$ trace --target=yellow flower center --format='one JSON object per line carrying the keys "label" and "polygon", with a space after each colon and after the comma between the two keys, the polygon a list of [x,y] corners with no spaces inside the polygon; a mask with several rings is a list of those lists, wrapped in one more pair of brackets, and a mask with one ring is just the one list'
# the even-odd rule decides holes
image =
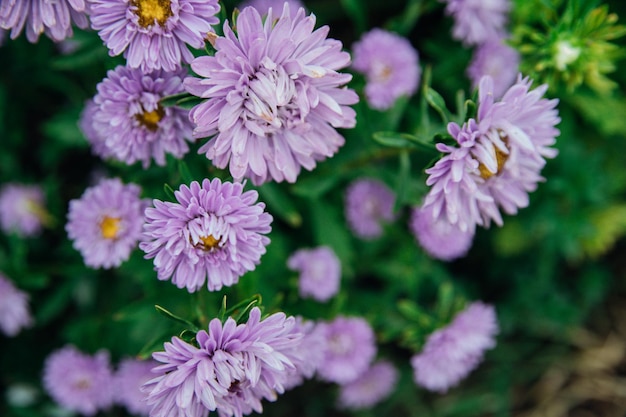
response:
{"label": "yellow flower center", "polygon": [[155,23],[161,26],[164,26],[167,19],[173,15],[171,8],[171,0],[131,0],[131,4],[136,7],[135,13],[139,18],[139,25],[146,28],[155,24]]}
{"label": "yellow flower center", "polygon": [[83,390],[90,388],[91,384],[91,381],[85,378],[81,378],[76,381],[75,380],[74,386],[76,389]]}
{"label": "yellow flower center", "polygon": [[101,232],[102,236],[106,239],[115,239],[120,229],[120,218],[116,218],[107,216],[105,216],[100,224]]}
{"label": "yellow flower center", "polygon": [[152,131],[156,131],[158,128],[158,124],[160,120],[165,116],[165,112],[160,105],[154,110],[149,112],[144,111],[143,113],[139,113],[135,115],[140,124],[141,124],[149,130]]}
{"label": "yellow flower center", "polygon": [[[481,177],[486,180],[492,177],[492,176],[500,174],[507,160],[509,155],[501,150],[495,146],[495,153],[497,165],[497,169],[495,173],[490,171],[483,163],[480,163],[478,167]],[[508,137],[501,137],[506,145]]]}
{"label": "yellow flower center", "polygon": [[200,238],[200,242],[198,242],[195,246],[196,248],[201,249],[205,251],[210,251],[218,246],[220,242],[220,239],[217,239],[211,235],[210,235],[206,237],[202,236]]}

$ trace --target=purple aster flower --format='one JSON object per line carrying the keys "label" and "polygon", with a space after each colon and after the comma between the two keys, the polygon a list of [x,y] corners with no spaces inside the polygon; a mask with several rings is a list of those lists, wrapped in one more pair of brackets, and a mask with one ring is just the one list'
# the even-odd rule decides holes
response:
{"label": "purple aster flower", "polygon": [[79,199],[70,201],[66,230],[76,250],[80,251],[87,266],[94,268],[107,268],[117,267],[129,258],[131,252],[136,247],[142,232],[143,218],[143,213],[146,203],[139,198],[140,188],[134,184],[124,185],[118,178],[102,180],[98,185],[88,188]]}
{"label": "purple aster flower", "polygon": [[470,229],[463,231],[455,224],[451,224],[445,217],[434,218],[432,214],[432,205],[425,209],[416,207],[412,211],[410,223],[410,228],[421,247],[431,256],[441,260],[448,261],[465,256],[473,243],[474,231]]}
{"label": "purple aster flower", "polygon": [[480,364],[483,358],[485,351],[495,346],[495,336],[498,331],[498,326],[494,307],[478,302],[474,302],[456,316],[449,325],[436,331],[429,336],[423,348],[422,352],[412,357],[411,362],[414,371],[415,383],[429,390],[444,393],[451,387],[455,386]]}
{"label": "purple aster flower", "polygon": [[293,253],[287,261],[288,268],[300,272],[299,283],[299,294],[303,297],[310,297],[318,301],[324,302],[336,295],[339,290],[341,277],[341,265],[339,260],[333,250],[329,247],[325,246],[321,246],[313,249],[301,249]]}
{"label": "purple aster flower", "polygon": [[476,48],[471,62],[467,69],[467,74],[472,82],[473,88],[478,88],[481,78],[486,75],[491,76],[494,84],[493,91],[495,98],[500,98],[504,93],[515,81],[519,70],[520,56],[517,50],[507,45],[503,39],[487,41]]}
{"label": "purple aster flower", "polygon": [[433,166],[425,171],[429,174],[426,184],[432,187],[425,198],[424,207],[429,209],[434,219],[444,218],[462,231],[473,231],[476,224],[488,227],[491,220],[501,226],[502,220],[499,208],[511,215],[516,214],[518,209],[528,206],[528,193],[535,190],[538,182],[544,179],[539,175],[546,158],[556,157],[557,151],[552,147],[559,132],[555,127],[560,121],[556,107],[558,100],[549,100],[542,98],[548,86],[543,85],[531,91],[529,78],[522,79],[520,74],[515,85],[507,90],[500,101],[494,102],[492,79],[487,75],[482,79],[479,88],[478,118],[469,120],[461,127],[454,123],[448,124],[448,131],[457,142],[459,147],[437,144],[437,148],[446,155]]}
{"label": "purple aster flower", "polygon": [[381,401],[388,397],[395,387],[398,380],[398,371],[389,361],[381,361],[374,364],[370,367],[355,380],[339,387],[339,393],[338,404],[340,408],[352,409],[354,410],[370,408]]}
{"label": "purple aster flower", "polygon": [[28,294],[16,288],[8,278],[0,272],[0,329],[6,336],[13,337],[17,335],[23,328],[27,328],[31,326],[33,321],[30,312],[28,300]]}
{"label": "purple aster flower", "polygon": [[154,374],[150,371],[159,364],[152,360],[141,360],[126,358],[120,362],[119,366],[113,377],[114,397],[116,403],[125,406],[128,411],[134,415],[148,416],[150,409],[146,401],[147,397],[147,393],[142,391],[141,387],[150,380],[154,378]]}
{"label": "purple aster flower", "polygon": [[165,352],[155,352],[152,357],[163,364],[153,369],[158,376],[147,383],[144,388],[148,393],[148,403],[152,408],[150,417],[188,416],[206,417],[210,411],[217,411],[219,416],[244,416],[254,411],[262,413],[262,399],[274,401],[279,393],[283,393],[288,373],[295,366],[284,353],[297,348],[301,342],[302,334],[295,332],[295,318],[287,318],[284,313],[275,313],[262,320],[260,309],[252,308],[247,323],[238,325],[231,317],[223,324],[216,318],[209,323],[208,332],[203,330],[197,333],[194,346],[176,337],[164,344]]}
{"label": "purple aster flower", "polygon": [[162,107],[159,102],[163,97],[183,92],[182,80],[186,72],[182,69],[175,72],[155,71],[144,75],[140,70],[119,66],[114,70],[109,71],[106,77],[97,87],[98,92],[93,99],[93,104],[87,104],[82,116],[80,125],[94,152],[103,158],[113,157],[128,164],[141,161],[144,168],[148,167],[153,158],[158,165],[165,165],[166,152],[180,159],[189,149],[185,139],[190,140],[192,133],[192,126],[188,119],[189,111],[176,107]]}
{"label": "purple aster flower", "polygon": [[112,387],[112,373],[109,362],[108,352],[100,351],[93,356],[88,355],[79,351],[73,346],[67,346],[50,354],[45,362],[43,373],[43,385],[48,394],[60,405],[65,408],[88,416],[95,415],[98,411],[106,409],[113,404]]}
{"label": "purple aster flower", "polygon": [[181,62],[190,63],[193,57],[186,45],[199,49],[204,47],[205,37],[219,21],[215,16],[219,11],[220,7],[217,0],[89,0],[91,4],[91,23],[109,49],[109,55],[114,56],[123,53],[129,67],[138,68],[147,73],[153,70],[163,69],[172,72],[181,66]]}
{"label": "purple aster flower", "polygon": [[291,389],[301,384],[306,379],[312,378],[323,359],[326,340],[323,333],[315,321],[306,321],[301,317],[296,317],[296,323],[294,332],[303,334],[301,343],[292,349],[283,353],[291,360],[296,368],[288,370],[288,376],[284,386],[285,390]]}
{"label": "purple aster flower", "polygon": [[193,71],[202,78],[190,77],[184,80],[187,91],[206,100],[191,109],[190,116],[195,125],[194,137],[213,137],[199,149],[220,169],[228,166],[234,179],[251,178],[254,184],[260,184],[271,178],[277,181],[295,182],[302,167],[311,171],[319,161],[332,156],[345,141],[335,128],[349,128],[355,126],[355,111],[346,105],[357,103],[358,98],[354,91],[341,87],[351,80],[351,75],[336,72],[350,64],[350,55],[342,50],[341,42],[326,37],[330,29],[326,26],[314,31],[315,19],[313,15],[305,16],[305,9],[299,9],[295,16],[291,17],[289,5],[285,4],[281,17],[275,19],[276,12],[272,9],[266,19],[262,19],[257,10],[250,7],[243,10],[236,20],[237,35],[226,22],[224,26],[225,37],[218,37],[215,43],[216,55],[196,58],[191,64]]}
{"label": "purple aster flower", "polygon": [[465,45],[479,45],[491,39],[502,38],[508,18],[508,14],[511,8],[510,0],[439,0],[447,4],[445,10],[446,14],[452,17],[454,22],[452,32],[453,37],[461,42]]}
{"label": "purple aster flower", "polygon": [[360,179],[352,183],[347,189],[345,199],[345,214],[348,224],[355,235],[364,239],[373,239],[381,236],[383,232],[381,222],[392,222],[395,218],[393,211],[395,201],[395,194],[385,184],[380,181],[371,179]]}
{"label": "purple aster flower", "polygon": [[371,107],[380,110],[385,110],[391,107],[400,96],[410,96],[415,93],[419,84],[421,74],[418,53],[407,39],[399,35],[380,29],[376,28],[364,34],[360,40],[353,45],[353,62],[352,66],[355,70],[364,74],[366,78],[365,94]]}
{"label": "purple aster flower", "polygon": [[241,3],[238,7],[242,11],[245,7],[252,7],[256,9],[261,15],[266,15],[271,7],[274,11],[274,16],[283,9],[284,3],[288,3],[291,11],[292,11],[292,18],[293,18],[298,9],[304,7],[304,4],[299,0],[248,0]]}
{"label": "purple aster flower", "polygon": [[86,14],[88,7],[86,0],[58,0],[54,1],[44,0],[1,0],[0,5],[0,28],[11,30],[11,38],[16,39],[25,27],[26,29],[26,36],[29,42],[33,43],[37,42],[40,35],[44,33],[56,43],[66,38],[73,37],[72,22],[81,28],[86,28],[89,22]]}
{"label": "purple aster flower", "polygon": [[216,178],[211,181],[206,178],[201,184],[195,181],[188,186],[183,185],[175,193],[176,203],[154,200],[154,208],[147,208],[145,214],[147,223],[144,227],[145,240],[138,245],[146,254],[147,259],[154,258],[154,265],[160,280],[171,280],[179,288],[186,288],[190,293],[202,288],[206,279],[208,291],[215,291],[237,283],[240,276],[249,271],[254,270],[270,241],[266,234],[271,231],[272,216],[264,211],[265,203],[256,203],[259,194],[255,191],[243,192],[243,183],[222,182]]}
{"label": "purple aster flower", "polygon": [[344,317],[340,316],[328,323],[319,323],[326,341],[326,347],[323,360],[318,367],[317,374],[320,379],[341,384],[352,382],[365,372],[376,355],[377,350],[374,333],[370,325],[365,319],[358,317]]}
{"label": "purple aster flower", "polygon": [[49,215],[44,208],[45,198],[43,191],[38,185],[24,185],[16,183],[6,183],[0,190],[0,226],[5,233],[15,233],[21,237],[28,237],[36,235],[42,230],[42,223],[49,220]]}

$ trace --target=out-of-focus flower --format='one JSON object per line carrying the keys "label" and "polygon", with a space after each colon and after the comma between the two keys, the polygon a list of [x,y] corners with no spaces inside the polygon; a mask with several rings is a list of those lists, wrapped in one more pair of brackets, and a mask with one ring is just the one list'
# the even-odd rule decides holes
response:
{"label": "out-of-focus flower", "polygon": [[374,332],[369,324],[365,319],[358,317],[347,317],[339,316],[330,322],[318,324],[326,341],[326,345],[324,353],[324,358],[318,367],[317,374],[320,379],[341,384],[349,383],[355,380],[367,370],[375,356],[377,351]]}
{"label": "out-of-focus flower", "polygon": [[410,223],[410,228],[421,247],[431,256],[438,259],[448,261],[465,256],[472,244],[474,236],[474,231],[470,229],[463,231],[455,224],[451,224],[447,219],[441,217],[435,218],[432,214],[432,205],[431,207],[424,209],[420,207],[413,208]]}
{"label": "out-of-focus flower", "polygon": [[28,383],[22,383],[18,382],[12,384],[7,387],[5,397],[8,404],[13,407],[28,407],[35,404],[40,394],[39,389],[35,385]]}
{"label": "out-of-focus flower", "polygon": [[348,224],[355,235],[364,239],[373,239],[382,235],[383,231],[381,223],[393,221],[395,217],[393,210],[395,202],[395,194],[383,183],[377,180],[371,179],[360,179],[353,182],[347,189],[345,199],[345,214]]}
{"label": "out-of-focus flower", "polygon": [[43,373],[43,386],[48,393],[58,404],[67,409],[89,416],[95,415],[98,411],[105,410],[113,404],[112,386],[112,372],[110,367],[108,351],[101,351],[92,356],[82,353],[73,346],[67,346],[50,354],[45,362]]}
{"label": "out-of-focus flower", "polygon": [[287,265],[291,270],[300,271],[299,284],[299,294],[303,297],[310,297],[322,302],[326,301],[333,297],[339,290],[341,277],[341,265],[339,260],[333,250],[329,247],[325,246],[321,246],[313,249],[301,249],[293,253],[287,261]]}
{"label": "out-of-focus flower", "polygon": [[270,6],[273,10],[273,15],[276,16],[279,12],[283,10],[284,3],[288,3],[293,17],[299,8],[304,7],[304,5],[301,0],[248,0],[241,3],[238,7],[241,10],[249,6],[255,8],[262,16],[268,13]]}
{"label": "out-of-focus flower", "polygon": [[143,210],[146,205],[140,198],[140,187],[134,184],[123,184],[118,178],[102,180],[98,185],[88,188],[79,199],[70,201],[66,230],[73,243],[74,248],[81,252],[86,265],[93,268],[109,268],[116,267],[128,259],[132,250],[136,247],[142,232],[143,218]]}
{"label": "out-of-focus flower", "polygon": [[116,403],[124,406],[131,414],[135,415],[148,416],[150,409],[146,401],[147,397],[147,393],[142,391],[141,387],[155,376],[151,371],[158,363],[152,360],[141,360],[126,358],[120,362],[119,366],[113,377],[114,398]]}
{"label": "out-of-focus flower", "polygon": [[42,188],[36,185],[26,185],[14,183],[6,183],[0,190],[0,225],[3,231],[7,233],[14,233],[21,237],[28,237],[36,235],[41,231],[43,223],[50,221],[50,217],[44,207],[45,203],[45,198]]}
{"label": "out-of-focus flower", "polygon": [[54,41],[58,42],[73,36],[72,22],[81,28],[86,28],[89,22],[86,14],[88,9],[87,0],[57,0],[53,2],[44,0],[1,0],[0,5],[0,28],[11,30],[11,38],[16,39],[25,27],[27,40],[33,44],[38,41],[40,35],[44,33]]}
{"label": "out-of-focus flower", "polygon": [[284,386],[285,390],[291,389],[301,384],[305,379],[309,379],[313,377],[323,359],[326,340],[321,330],[315,321],[305,320],[301,317],[296,317],[296,324],[293,332],[304,334],[300,344],[292,349],[284,351],[285,355],[293,362],[296,368],[288,370],[288,376]]}
{"label": "out-of-focus flower", "polygon": [[153,369],[158,376],[145,385],[152,417],[189,416],[207,416],[209,411],[217,411],[220,416],[244,416],[254,411],[262,413],[262,399],[274,401],[279,393],[283,393],[289,370],[296,367],[284,353],[298,348],[303,336],[295,330],[295,318],[287,318],[284,313],[275,313],[262,320],[260,309],[253,308],[246,323],[239,325],[230,317],[223,324],[217,317],[209,323],[208,332],[203,330],[197,333],[194,346],[176,337],[164,344],[165,352],[155,352],[152,357],[163,364]]}
{"label": "out-of-focus flower", "polygon": [[366,80],[365,92],[368,102],[372,108],[383,110],[390,108],[400,96],[410,96],[415,93],[419,84],[421,73],[418,54],[411,44],[406,38],[379,28],[375,28],[363,35],[360,40],[353,45],[353,62],[352,67],[357,71],[365,74]]}
{"label": "out-of-focus flower", "polygon": [[464,231],[474,231],[476,224],[487,228],[492,220],[501,226],[502,219],[499,208],[511,215],[516,214],[518,209],[527,206],[529,201],[528,193],[534,191],[541,180],[540,172],[545,164],[545,158],[556,157],[557,151],[552,147],[559,132],[556,126],[560,121],[556,107],[558,100],[549,100],[542,98],[548,86],[544,85],[530,91],[530,79],[519,76],[517,82],[505,92],[501,100],[494,101],[492,77],[485,76],[479,85],[478,120],[470,119],[461,127],[455,123],[448,124],[448,131],[460,146],[456,147],[439,143],[436,148],[446,155],[431,168],[426,170],[429,175],[427,183],[431,188],[424,201],[424,208],[430,210],[433,220],[442,219]]}
{"label": "out-of-focus flower", "polygon": [[386,398],[394,389],[398,379],[398,371],[389,361],[380,361],[375,363],[363,373],[355,380],[339,387],[339,392],[338,403],[339,407],[354,410],[370,408]]}
{"label": "out-of-focus flower", "polygon": [[163,69],[167,71],[173,71],[181,67],[181,63],[191,63],[193,56],[187,45],[199,50],[204,46],[205,38],[209,32],[214,32],[211,26],[220,22],[216,16],[220,8],[217,0],[88,0],[92,3],[90,16],[92,28],[97,31],[109,50],[111,57],[123,53],[129,67],[140,68],[145,73],[155,70]]}
{"label": "out-of-focus flower", "polygon": [[454,22],[452,32],[453,37],[461,42],[465,45],[479,45],[489,40],[501,38],[505,32],[504,29],[508,19],[508,14],[511,8],[511,0],[439,0],[447,4],[445,10],[446,14],[452,17]]}
{"label": "out-of-focus flower", "polygon": [[0,331],[10,337],[16,336],[21,330],[32,325],[32,318],[30,312],[28,300],[28,294],[16,288],[8,278],[0,272]]}
{"label": "out-of-focus flower", "polygon": [[114,70],[109,71],[106,78],[97,86],[98,92],[91,102],[87,103],[79,124],[92,147],[93,152],[103,158],[112,157],[128,164],[141,161],[144,168],[148,167],[152,159],[159,165],[164,165],[167,152],[178,159],[188,152],[189,148],[185,139],[191,140],[192,126],[188,119],[188,111],[174,106],[162,107],[159,102],[163,97],[183,92],[182,81],[186,73],[183,69],[174,72],[156,71],[146,74],[137,69],[119,66]]}
{"label": "out-of-focus flower", "polygon": [[148,260],[154,258],[154,265],[160,280],[171,280],[179,288],[186,288],[190,293],[202,288],[206,279],[208,291],[214,291],[235,284],[245,272],[254,270],[270,241],[266,234],[271,231],[272,216],[264,211],[265,203],[256,203],[258,196],[256,191],[243,192],[243,183],[222,182],[216,178],[211,181],[206,178],[201,184],[195,181],[188,186],[182,185],[175,193],[176,203],[154,200],[154,207],[146,208],[146,224],[144,228],[144,241],[139,245]]}
{"label": "out-of-focus flower", "polygon": [[206,100],[191,109],[190,117],[195,125],[194,136],[199,138],[213,137],[199,149],[219,168],[228,167],[234,179],[250,178],[257,185],[269,180],[295,182],[302,167],[311,171],[317,162],[332,156],[345,141],[335,128],[352,128],[355,124],[355,111],[347,106],[358,102],[358,96],[351,90],[343,87],[352,77],[337,71],[349,65],[350,55],[342,50],[342,42],[326,38],[329,28],[325,26],[314,31],[315,17],[300,9],[292,19],[289,7],[287,3],[278,19],[274,10],[264,19],[251,7],[245,8],[237,17],[235,34],[228,23],[224,24],[224,37],[218,37],[215,42],[216,55],[198,57],[191,64],[193,71],[202,78],[190,77],[184,80],[187,91]]}
{"label": "out-of-focus flower", "polygon": [[503,39],[487,40],[475,49],[472,60],[467,69],[467,74],[472,82],[473,88],[478,88],[481,78],[486,75],[491,76],[494,84],[493,91],[495,98],[500,98],[509,87],[514,83],[519,72],[520,56],[517,50],[507,45]]}
{"label": "out-of-focus flower", "polygon": [[421,352],[411,358],[415,381],[419,385],[429,390],[444,393],[451,387],[455,386],[480,364],[484,356],[485,351],[495,346],[495,336],[498,331],[497,318],[493,307],[479,302],[474,302],[457,315],[449,325],[436,331],[429,336]]}

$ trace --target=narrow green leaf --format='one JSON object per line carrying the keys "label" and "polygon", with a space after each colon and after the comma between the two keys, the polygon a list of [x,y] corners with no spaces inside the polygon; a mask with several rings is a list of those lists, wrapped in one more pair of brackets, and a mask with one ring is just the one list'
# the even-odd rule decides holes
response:
{"label": "narrow green leaf", "polygon": [[450,111],[446,107],[445,101],[441,95],[430,87],[426,86],[424,90],[424,95],[428,103],[440,116],[443,122],[446,126],[452,118]]}
{"label": "narrow green leaf", "polygon": [[179,172],[181,176],[181,177],[186,184],[190,184],[190,183],[195,180],[188,166],[185,161],[181,160],[180,159],[178,163],[179,167]]}
{"label": "narrow green leaf", "polygon": [[184,325],[191,330],[192,330],[198,333],[199,329],[196,325],[191,322],[172,313],[166,309],[158,305],[155,305],[155,309],[166,317],[174,321]]}
{"label": "narrow green leaf", "polygon": [[176,201],[175,192],[169,184],[165,183],[164,186],[164,190],[168,198],[172,201]]}
{"label": "narrow green leaf", "polygon": [[159,102],[159,104],[163,107],[169,107],[178,105],[178,101],[185,98],[194,97],[190,93],[184,92],[180,92],[182,93],[179,93],[163,97]]}

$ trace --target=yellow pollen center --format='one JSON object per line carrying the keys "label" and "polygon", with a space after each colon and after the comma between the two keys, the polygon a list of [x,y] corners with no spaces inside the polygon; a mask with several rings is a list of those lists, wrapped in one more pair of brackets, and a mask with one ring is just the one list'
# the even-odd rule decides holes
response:
{"label": "yellow pollen center", "polygon": [[148,112],[144,111],[143,113],[139,113],[135,115],[140,124],[141,124],[151,131],[156,131],[158,128],[158,122],[164,117],[165,113],[162,107],[159,105],[155,110]]}
{"label": "yellow pollen center", "polygon": [[91,382],[87,379],[85,379],[81,378],[74,383],[74,387],[81,390],[90,388],[91,384]]}
{"label": "yellow pollen center", "polygon": [[167,19],[173,15],[171,8],[171,0],[131,0],[131,4],[138,9],[134,12],[139,18],[138,24],[145,28],[155,24],[155,23],[161,26],[164,26]]}
{"label": "yellow pollen center", "polygon": [[[495,153],[497,165],[497,169],[495,173],[491,172],[483,163],[480,163],[478,167],[481,177],[486,180],[492,177],[492,176],[500,174],[509,156],[509,155],[505,153],[496,147],[495,149]],[[503,136],[502,140],[507,144],[507,138]]]}
{"label": "yellow pollen center", "polygon": [[215,238],[211,235],[210,235],[206,237],[202,236],[200,238],[200,242],[199,242],[194,246],[197,248],[201,249],[205,251],[209,251],[219,246],[220,240]]}
{"label": "yellow pollen center", "polygon": [[101,221],[100,225],[102,236],[106,239],[114,239],[116,238],[120,228],[120,218],[116,218],[105,216],[103,220]]}

